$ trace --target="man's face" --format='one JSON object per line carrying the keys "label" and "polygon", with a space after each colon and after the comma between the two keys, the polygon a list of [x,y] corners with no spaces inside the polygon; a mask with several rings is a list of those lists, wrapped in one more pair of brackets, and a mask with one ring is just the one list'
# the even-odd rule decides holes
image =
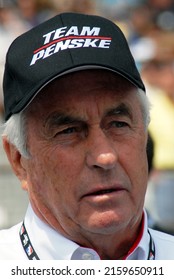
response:
{"label": "man's face", "polygon": [[77,241],[82,236],[93,234],[112,234],[120,230],[133,227],[141,219],[147,180],[146,133],[143,125],[141,109],[136,93],[137,89],[123,78],[107,71],[91,70],[93,71],[83,71],[68,75],[58,79],[44,89],[35,99],[27,110],[28,121],[27,126],[27,142],[31,156],[30,159],[22,159],[26,170],[27,187],[32,205],[38,215],[57,230]]}

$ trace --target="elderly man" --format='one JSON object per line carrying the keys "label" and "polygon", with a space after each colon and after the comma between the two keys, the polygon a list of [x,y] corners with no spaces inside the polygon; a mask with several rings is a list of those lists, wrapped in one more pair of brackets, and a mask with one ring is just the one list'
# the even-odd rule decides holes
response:
{"label": "elderly man", "polygon": [[21,182],[22,188],[28,192],[30,204],[23,222],[10,229],[0,231],[0,258],[5,259],[77,259],[131,259],[174,259],[174,237],[148,229],[146,213],[143,208],[148,176],[147,156],[146,152],[147,140],[147,129],[149,121],[149,108],[144,86],[136,67],[123,34],[115,24],[104,18],[78,14],[66,13],[57,16],[29,31],[18,38],[13,42],[8,52],[4,77],[4,102],[6,123],[4,128],[3,139],[4,147],[14,172]]}

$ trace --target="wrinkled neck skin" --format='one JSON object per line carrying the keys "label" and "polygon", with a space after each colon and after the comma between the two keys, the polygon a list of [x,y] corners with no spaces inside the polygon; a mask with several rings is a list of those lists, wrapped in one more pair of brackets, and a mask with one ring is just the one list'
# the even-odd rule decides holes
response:
{"label": "wrinkled neck skin", "polygon": [[33,204],[32,207],[37,216],[45,223],[47,224],[65,237],[71,240],[79,245],[79,246],[91,248],[91,249],[95,250],[102,260],[121,260],[126,256],[136,240],[139,234],[141,226],[142,216],[138,217],[136,221],[130,221],[126,228],[120,226],[116,232],[112,233],[107,232],[107,230],[102,233],[97,233],[85,231],[79,226],[79,231],[71,232],[72,231],[66,232],[63,227],[60,227],[60,225],[52,215],[50,214],[48,209],[45,209],[45,217]]}

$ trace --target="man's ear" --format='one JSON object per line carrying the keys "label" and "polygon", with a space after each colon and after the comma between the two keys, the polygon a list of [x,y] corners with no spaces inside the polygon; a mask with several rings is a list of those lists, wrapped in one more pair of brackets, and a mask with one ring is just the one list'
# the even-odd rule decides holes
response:
{"label": "man's ear", "polygon": [[3,146],[6,153],[8,159],[15,174],[21,182],[22,186],[22,188],[26,190],[27,188],[27,174],[24,162],[25,162],[25,160],[24,158],[14,145],[8,141],[7,137],[4,136],[3,139]]}

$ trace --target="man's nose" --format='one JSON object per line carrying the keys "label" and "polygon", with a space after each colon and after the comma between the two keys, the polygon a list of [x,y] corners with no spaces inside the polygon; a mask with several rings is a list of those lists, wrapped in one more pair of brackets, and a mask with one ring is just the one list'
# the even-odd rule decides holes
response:
{"label": "man's nose", "polygon": [[92,137],[91,135],[89,142],[88,143],[86,162],[87,160],[87,164],[90,168],[93,167],[97,167],[106,170],[112,169],[116,165],[118,158],[118,156],[115,147],[113,146],[114,144],[109,137],[102,132],[98,133],[94,133]]}

